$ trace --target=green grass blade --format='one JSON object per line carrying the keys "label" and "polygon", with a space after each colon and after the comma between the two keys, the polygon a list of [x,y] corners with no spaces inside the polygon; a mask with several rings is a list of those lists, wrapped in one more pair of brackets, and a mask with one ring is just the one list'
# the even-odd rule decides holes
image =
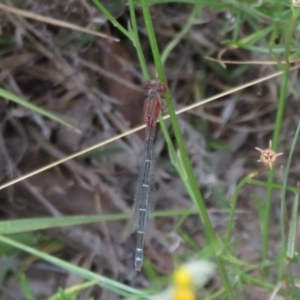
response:
{"label": "green grass blade", "polygon": [[[167,106],[170,117],[171,122],[175,136],[179,149],[179,154],[183,163],[185,169],[186,177],[186,181],[188,181],[197,199],[196,203],[195,203],[199,210],[199,213],[205,225],[207,233],[210,238],[210,242],[216,242],[215,232],[212,227],[207,211],[195,177],[190,163],[188,155],[182,135],[179,126],[177,118],[173,104],[171,98],[169,91],[167,90],[166,94],[166,98]],[[141,0],[142,7],[146,26],[151,47],[156,68],[160,81],[166,83],[166,80],[157,43],[151,18],[148,5],[146,0]]]}
{"label": "green grass blade", "polygon": [[235,265],[240,266],[242,266],[255,269],[256,267],[255,265],[248,263],[245,261],[241,260],[230,254],[222,254],[222,257],[226,260],[230,262]]}
{"label": "green grass blade", "polygon": [[10,92],[4,89],[0,88],[0,97],[2,97],[9,100],[14,102],[24,107],[34,111],[37,113],[38,113],[63,125],[75,129],[72,125],[60,118],[54,114],[42,109],[35,105]]}
{"label": "green grass blade", "polygon": [[[0,286],[4,286],[4,284],[3,282],[6,277],[8,274],[8,273],[13,266],[14,262],[16,258],[15,255],[9,255],[11,256],[6,256],[3,260],[1,264],[0,273]],[[2,257],[3,259],[3,256]]]}
{"label": "green grass blade", "polygon": [[286,252],[287,258],[290,262],[291,261],[295,255],[295,243],[297,231],[298,219],[299,199],[299,193],[296,193],[295,196],[292,210],[292,214],[290,224],[288,241],[287,246],[287,254]]}
{"label": "green grass blade", "polygon": [[[294,257],[295,245],[295,240],[296,230],[295,226],[297,226],[297,216],[299,197],[299,191],[295,191],[295,200],[293,205],[292,216],[290,224],[290,230],[287,245],[283,244],[285,241],[285,227],[284,220],[281,220],[280,228],[281,232],[281,236],[282,238],[281,243],[282,245],[280,253],[280,259],[278,277],[279,281],[282,277],[286,262],[286,254],[289,260]],[[283,181],[281,192],[281,218],[285,218],[286,192],[288,189],[287,182],[290,171],[292,160],[293,155],[299,138],[300,130],[300,122],[299,122],[294,136],[286,166]]]}
{"label": "green grass blade", "polygon": [[150,77],[144,55],[141,45],[138,32],[138,27],[136,19],[135,11],[134,7],[133,0],[129,0],[128,2],[129,6],[131,20],[132,28],[132,41],[134,45],[137,52],[138,57],[140,65],[144,78],[148,80]]}
{"label": "green grass blade", "polygon": [[88,281],[90,282],[85,282],[81,284],[74,286],[71,287],[64,290],[60,291],[54,295],[47,299],[48,300],[59,300],[63,299],[62,297],[62,293],[65,298],[65,299],[69,299],[72,297],[73,297],[72,299],[76,299],[76,295],[80,292],[98,283],[96,282],[98,281]]}
{"label": "green grass blade", "polygon": [[[172,126],[179,149],[179,153],[186,176],[186,180],[189,184],[196,200],[195,204],[198,209],[206,230],[206,234],[213,246],[216,257],[217,266],[228,296],[228,299],[235,299],[234,293],[228,278],[225,266],[221,258],[217,256],[218,250],[218,243],[216,234],[213,228],[203,199],[201,194],[194,174],[192,168],[185,145],[179,126],[179,125],[168,89],[166,95],[167,106]],[[160,55],[152,22],[148,5],[146,0],[141,0],[142,7],[145,23],[156,68],[160,81],[166,83],[166,80]]]}
{"label": "green grass blade", "polygon": [[[108,215],[85,215],[57,217],[56,218],[50,217],[36,218],[24,219],[5,221],[0,222],[0,234],[12,234],[24,232],[33,231],[52,228],[59,227],[70,226],[93,223],[98,222],[105,222],[122,220],[126,220],[131,218],[131,214],[110,214]],[[178,210],[174,210],[158,211],[153,213],[154,217],[162,217],[183,216],[187,216],[193,214],[197,214],[197,211],[194,209],[182,209]]]}
{"label": "green grass blade", "polygon": [[[275,122],[275,127],[273,135],[273,149],[277,151],[279,142],[279,138],[282,125],[283,115],[285,107],[288,84],[289,72],[290,67],[289,64],[290,48],[292,36],[296,25],[298,21],[300,10],[298,9],[296,14],[294,14],[288,25],[287,30],[285,33],[285,53],[286,63],[283,68],[282,80],[280,90],[279,100]],[[264,223],[263,229],[262,248],[262,257],[264,261],[268,258],[269,246],[269,234],[270,214],[272,202],[272,188],[271,186],[274,180],[275,170],[273,169],[269,172],[268,179],[268,185],[266,196],[266,205]],[[285,216],[285,202],[282,196],[281,200],[280,219],[281,247],[281,252],[280,257],[282,258],[286,251],[286,245],[285,226],[284,222]],[[280,265],[279,277],[281,277],[282,273],[283,264],[282,259]],[[268,269],[265,269],[263,274],[268,275]]]}
{"label": "green grass blade", "polygon": [[84,278],[88,280],[96,280],[99,284],[101,286],[115,292],[120,295],[125,296],[142,294],[142,292],[113,280],[90,271],[79,267],[50,255],[24,245],[11,239],[4,236],[0,235],[0,241],[7,244],[31,254],[50,263],[62,268],[68,271]]}
{"label": "green grass blade", "polygon": [[230,206],[231,206],[229,218],[227,225],[225,236],[225,241],[226,245],[229,245],[232,234],[232,232],[234,228],[234,216],[237,204],[238,197],[240,192],[242,188],[245,184],[249,183],[249,181],[252,177],[256,176],[257,172],[255,172],[248,175],[240,181],[235,190],[230,200]]}
{"label": "green grass blade", "polygon": [[[276,118],[276,122],[274,134],[274,148],[278,149],[279,135],[282,122],[284,108],[286,99],[288,84],[288,76],[290,64],[289,65],[290,47],[291,43],[293,34],[300,14],[300,9],[297,9],[290,21],[287,29],[285,42],[286,50],[285,55],[286,61],[286,65],[284,66],[282,83],[280,91],[280,100],[278,108],[278,112]],[[290,167],[292,155],[294,152],[295,146],[298,139],[300,129],[300,125],[298,123],[297,131],[295,135],[289,157],[288,163],[284,177],[283,187],[281,195],[280,218],[280,230],[281,242],[279,266],[278,279],[282,281],[283,273],[285,268],[285,264],[286,242],[286,228],[285,224],[286,208],[285,194],[288,174]],[[269,204],[271,201],[271,195],[267,200]]]}
{"label": "green grass blade", "polygon": [[[13,240],[28,246],[34,245],[36,242],[36,238],[32,232],[21,232],[17,233],[14,233],[9,235],[9,238]],[[19,252],[19,250],[7,244],[4,244],[0,242],[0,257],[2,257],[8,255],[12,255]],[[1,267],[2,269],[2,264]]]}
{"label": "green grass blade", "polygon": [[55,218],[51,217],[24,219],[10,221],[6,221],[0,222],[0,234],[9,234],[30,231],[53,228],[57,227],[70,226],[84,224],[107,221],[120,220],[131,217],[129,214],[117,214],[115,215],[93,216],[79,216],[57,217]]}
{"label": "green grass blade", "polygon": [[[248,183],[255,185],[261,186],[268,187],[268,183],[259,180],[249,179]],[[286,186],[286,190],[289,191],[296,193],[300,193],[300,188],[296,187],[288,186]],[[274,184],[274,183],[271,185],[272,189],[279,189],[279,190],[283,188],[283,185],[281,184]]]}
{"label": "green grass blade", "polygon": [[94,4],[100,9],[110,22],[122,32],[125,36],[131,40],[132,38],[131,34],[116,20],[113,16],[105,7],[102,3],[97,0],[93,0]]}
{"label": "green grass blade", "polygon": [[247,284],[249,284],[266,289],[269,291],[273,291],[274,290],[276,286],[271,284],[267,281],[262,280],[251,276],[245,273],[241,273],[241,279]]}
{"label": "green grass blade", "polygon": [[262,230],[263,223],[264,211],[265,208],[264,203],[261,198],[260,198],[255,195],[251,195],[251,199],[254,203],[255,207],[256,208],[259,220],[260,229]]}
{"label": "green grass blade", "polygon": [[23,274],[22,274],[20,279],[20,283],[22,291],[23,291],[23,295],[25,296],[26,300],[37,300],[37,299],[32,292],[30,288],[29,282],[28,281],[25,275]]}
{"label": "green grass blade", "polygon": [[189,17],[184,26],[179,33],[175,36],[171,42],[169,42],[162,53],[161,60],[164,65],[168,57],[171,52],[185,35],[186,35],[193,24],[194,21],[200,9],[200,2],[196,4],[192,12]]}

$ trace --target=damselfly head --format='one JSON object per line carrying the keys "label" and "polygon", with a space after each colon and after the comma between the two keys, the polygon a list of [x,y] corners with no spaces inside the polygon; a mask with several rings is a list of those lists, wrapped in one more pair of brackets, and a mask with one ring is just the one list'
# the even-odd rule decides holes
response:
{"label": "damselfly head", "polygon": [[167,88],[166,85],[155,79],[151,79],[153,80],[146,81],[142,83],[142,88],[148,90],[152,90],[156,91],[160,93],[162,93],[166,92]]}

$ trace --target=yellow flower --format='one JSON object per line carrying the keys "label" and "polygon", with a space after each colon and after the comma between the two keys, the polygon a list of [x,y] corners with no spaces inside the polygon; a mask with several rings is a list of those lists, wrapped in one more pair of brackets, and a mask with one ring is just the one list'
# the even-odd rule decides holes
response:
{"label": "yellow flower", "polygon": [[172,285],[167,288],[164,292],[154,295],[149,299],[153,300],[196,300],[196,291],[205,284],[209,278],[213,275],[215,269],[214,264],[208,261],[204,260],[193,260],[178,267],[173,274],[173,280]]}
{"label": "yellow flower", "polygon": [[190,274],[185,267],[180,267],[174,272],[173,277],[174,284],[177,286],[187,287],[192,285],[192,279]]}
{"label": "yellow flower", "polygon": [[175,288],[174,293],[174,300],[194,300],[196,299],[195,292],[191,287],[177,287],[179,288]]}

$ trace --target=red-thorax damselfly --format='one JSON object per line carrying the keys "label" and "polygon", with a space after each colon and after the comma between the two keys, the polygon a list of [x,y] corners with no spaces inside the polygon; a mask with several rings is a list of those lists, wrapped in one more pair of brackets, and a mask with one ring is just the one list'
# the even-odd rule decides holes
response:
{"label": "red-thorax damselfly", "polygon": [[137,242],[135,254],[135,270],[140,272],[143,262],[143,255],[145,239],[145,236],[147,232],[149,220],[151,216],[152,198],[152,172],[154,164],[153,151],[153,143],[155,135],[155,129],[159,113],[163,108],[163,103],[164,94],[166,91],[166,86],[157,80],[151,80],[143,83],[142,88],[149,91],[149,93],[144,105],[144,116],[146,124],[145,141],[144,156],[141,168],[140,169],[134,203],[133,227],[137,234]]}

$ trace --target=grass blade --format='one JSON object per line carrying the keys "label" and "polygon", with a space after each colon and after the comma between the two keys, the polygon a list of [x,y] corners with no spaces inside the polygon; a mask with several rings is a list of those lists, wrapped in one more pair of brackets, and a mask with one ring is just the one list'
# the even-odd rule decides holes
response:
{"label": "grass blade", "polygon": [[4,89],[0,88],[0,97],[2,97],[9,100],[14,102],[24,107],[34,111],[59,123],[63,125],[74,129],[78,131],[78,130],[73,127],[72,125],[60,118],[54,114],[42,109],[35,105],[8,91]]}
{"label": "grass blade", "polygon": [[90,271],[79,267],[55,257],[32,248],[24,245],[11,239],[4,236],[0,235],[0,242],[2,242],[24,251],[42,259],[48,262],[64,269],[70,272],[78,275],[88,280],[97,280],[101,286],[117,293],[120,295],[126,296],[133,295],[142,294],[142,292],[113,280]]}

